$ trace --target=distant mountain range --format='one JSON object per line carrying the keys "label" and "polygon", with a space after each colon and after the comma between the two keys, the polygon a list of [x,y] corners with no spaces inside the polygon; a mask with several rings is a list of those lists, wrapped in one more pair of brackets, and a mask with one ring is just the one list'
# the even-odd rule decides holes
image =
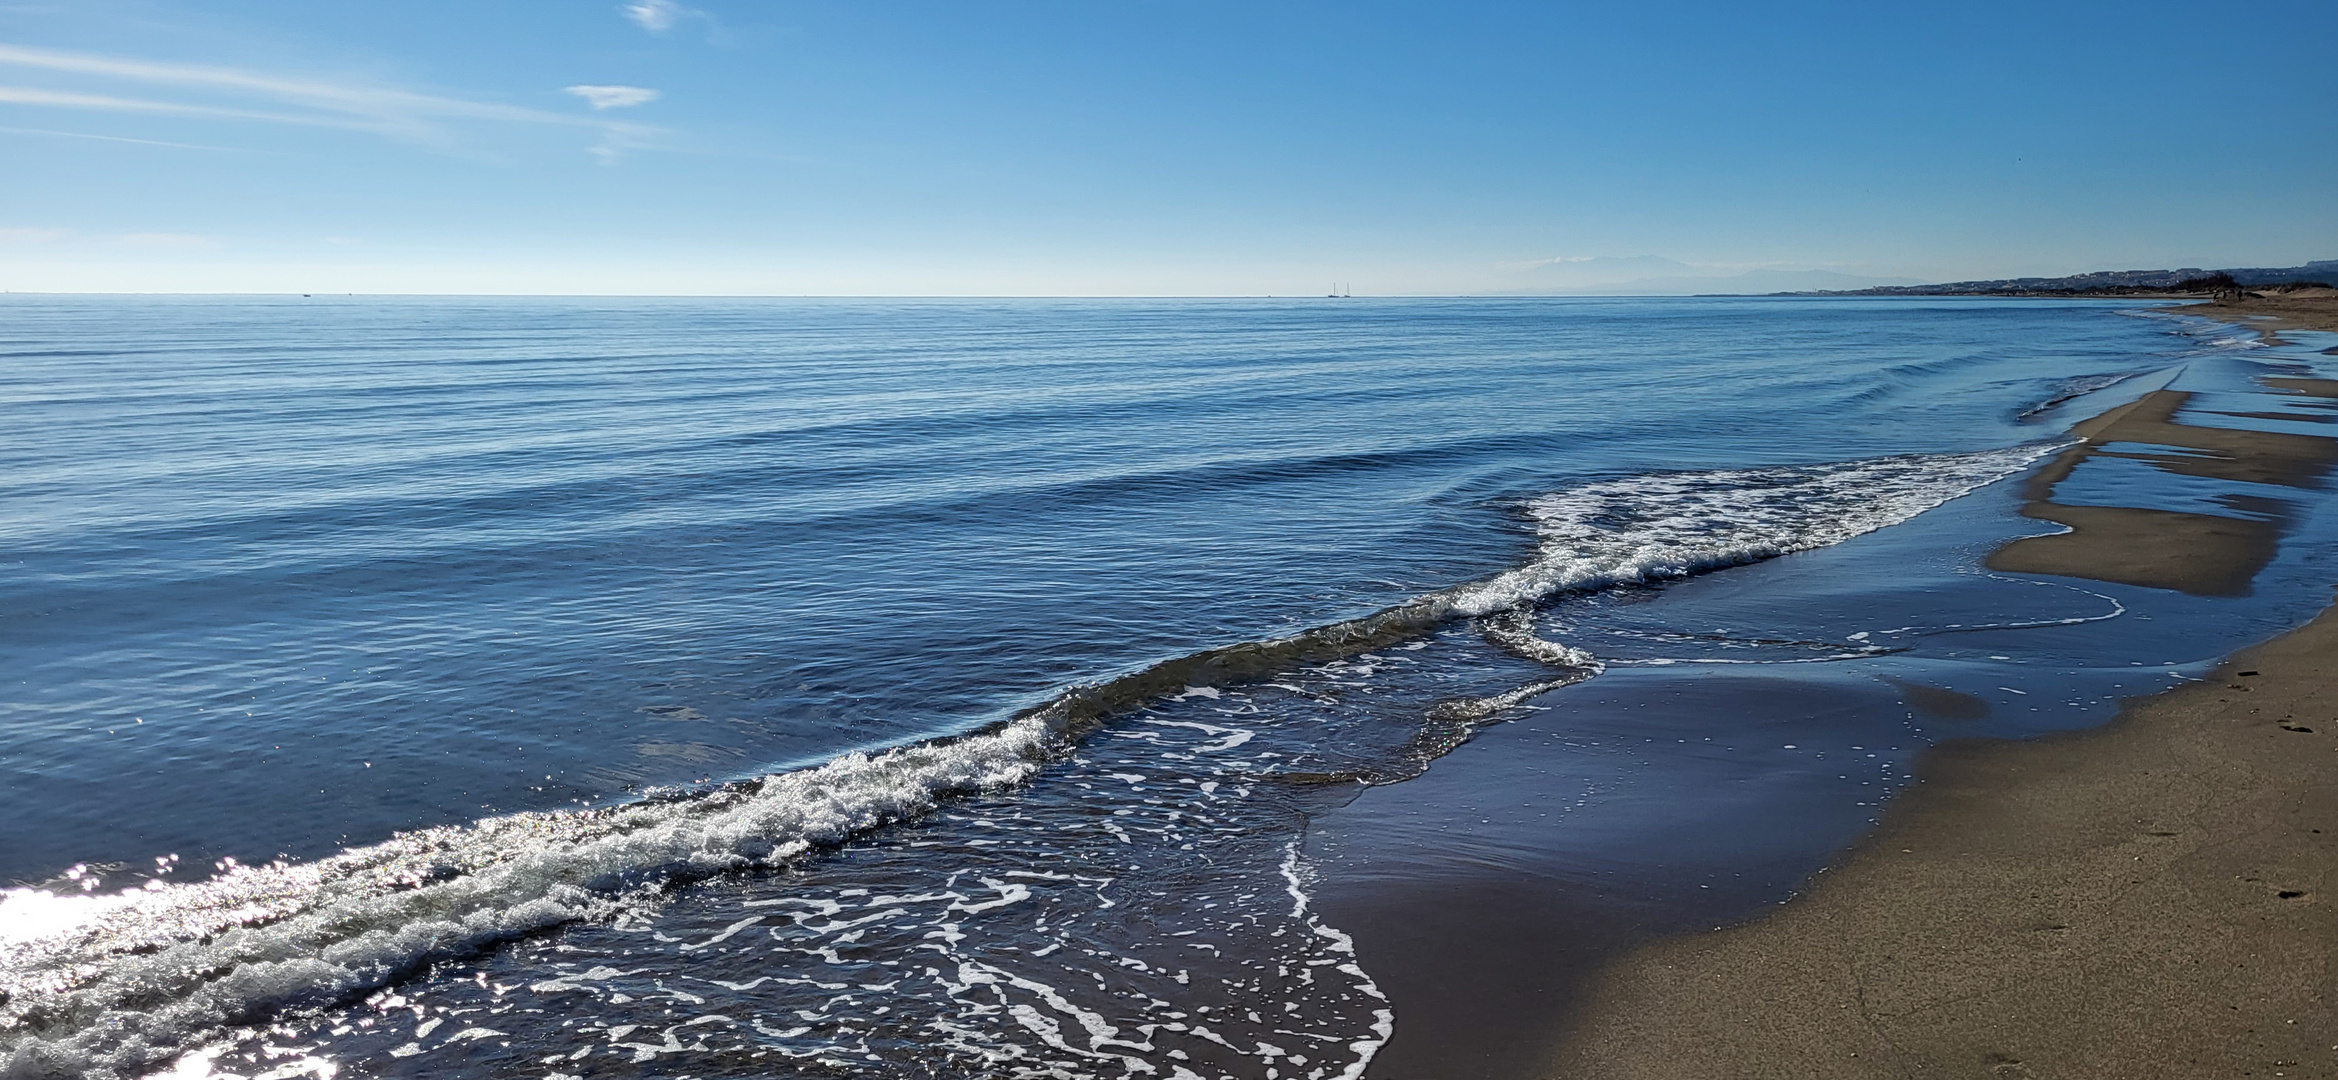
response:
{"label": "distant mountain range", "polygon": [[2317,260],[2296,267],[2103,271],[2063,277],[2006,279],[1929,284],[1875,285],[1852,289],[1819,289],[1781,290],[1798,294],[1939,296],[1943,295],[2006,296],[2041,295],[2123,295],[2170,292],[2211,292],[2218,288],[2311,284],[2338,285],[2338,260]]}
{"label": "distant mountain range", "polygon": [[1657,256],[1565,258],[1540,264],[1524,271],[1531,284],[1506,291],[1510,295],[1852,295],[1913,296],[2130,295],[2173,292],[2206,294],[2220,288],[2308,284],[2338,284],[2338,260],[2318,260],[2295,267],[2102,271],[2062,277],[2037,277],[1924,284],[1919,279],[1866,276],[1827,270],[1758,269],[1729,273]]}

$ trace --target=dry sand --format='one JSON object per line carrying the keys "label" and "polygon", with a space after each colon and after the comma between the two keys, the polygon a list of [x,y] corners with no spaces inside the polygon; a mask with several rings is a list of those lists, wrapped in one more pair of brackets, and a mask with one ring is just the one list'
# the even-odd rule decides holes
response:
{"label": "dry sand", "polygon": [[2236,300],[2220,300],[2181,308],[2186,313],[2230,321],[2275,333],[2284,328],[2338,331],[2338,290],[2311,289],[2280,292],[2253,293]]}
{"label": "dry sand", "polygon": [[2018,743],[1950,744],[1931,755],[1925,781],[1894,801],[1881,829],[1798,899],[1761,923],[1650,947],[1612,971],[1549,1075],[1587,1080],[1903,1077],[2323,1077],[2338,1075],[2338,911],[2331,895],[2338,881],[2338,615],[2327,614],[2305,628],[2240,655],[2209,680],[2140,702],[2107,729]]}
{"label": "dry sand", "polygon": [[[2236,657],[2204,681],[2133,703],[2107,728],[2028,741],[1951,743],[1929,752],[1877,831],[1768,919],[1646,947],[1607,970],[1544,1075],[1572,1080],[1733,1080],[1854,1077],[2338,1077],[2338,611]],[[2053,503],[2053,489],[2092,455],[2141,458],[2171,472],[2261,484],[2315,487],[2338,459],[2338,441],[2178,423],[2188,395],[2161,391],[2076,428],[2086,439],[2032,477],[2026,514],[2072,526],[2071,533],[2014,541],[1991,557],[1991,566],[2220,595],[2247,589],[2284,525],[2269,499],[2264,520]],[[2338,295],[2203,305],[2201,315],[2338,330]],[[2274,393],[2338,398],[2330,380],[2264,379]]]}

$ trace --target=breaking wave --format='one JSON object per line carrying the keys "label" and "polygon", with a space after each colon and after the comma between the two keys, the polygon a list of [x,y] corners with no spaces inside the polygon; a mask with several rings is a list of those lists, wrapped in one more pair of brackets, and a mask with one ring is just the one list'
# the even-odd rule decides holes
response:
{"label": "breaking wave", "polygon": [[1978,453],[1898,456],[1837,464],[1644,475],[1592,483],[1531,499],[1522,508],[1537,537],[1533,556],[1514,569],[1286,638],[1240,643],[1178,657],[1120,677],[1072,688],[1041,705],[967,735],[839,758],[820,766],[687,794],[598,809],[518,814],[411,832],[312,862],[222,867],[210,880],[111,893],[0,892],[0,1077],[126,1076],[169,1058],[218,1030],[284,1009],[344,1000],[413,975],[432,963],[573,921],[609,918],[682,884],[729,872],[782,866],[881,826],[921,816],[952,795],[1021,784],[1110,717],[1155,699],[1358,655],[1472,617],[1503,647],[1561,669],[1553,678],[1492,698],[1450,704],[1428,720],[1476,720],[1601,670],[1591,654],[1531,635],[1531,608],[1561,594],[1654,582],[1827,546],[1900,522],[2025,468],[2058,447],[2034,445]]}

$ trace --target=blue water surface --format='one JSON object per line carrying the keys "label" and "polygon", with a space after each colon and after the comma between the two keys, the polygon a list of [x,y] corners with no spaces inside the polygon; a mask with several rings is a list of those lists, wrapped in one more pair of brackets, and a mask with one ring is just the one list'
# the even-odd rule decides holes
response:
{"label": "blue water surface", "polygon": [[1062,688],[1194,650],[1348,617],[1508,566],[1531,544],[1515,501],[1594,478],[2008,446],[2053,435],[2059,424],[2030,410],[2079,378],[2159,369],[2200,343],[2120,303],[1960,300],[1676,299],[1657,300],[953,301],[15,297],[0,307],[0,881],[39,882],[75,863],[308,857],[416,826],[628,797],[643,788],[736,777],[982,724]]}

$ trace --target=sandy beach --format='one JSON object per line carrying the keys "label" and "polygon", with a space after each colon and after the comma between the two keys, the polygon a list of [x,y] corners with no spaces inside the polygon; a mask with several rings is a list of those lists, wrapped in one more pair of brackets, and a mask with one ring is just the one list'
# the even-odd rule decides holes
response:
{"label": "sandy beach", "polygon": [[[2234,657],[2205,679],[2131,703],[2104,728],[2019,742],[1948,742],[1919,759],[1917,781],[1889,805],[1880,827],[1768,918],[1646,946],[1611,965],[1593,982],[1544,1076],[1593,1080],[1785,1077],[2153,1077],[2338,1075],[2337,951],[2330,868],[2338,863],[2338,791],[2330,784],[2338,741],[2338,611]],[[2025,515],[2070,526],[2071,532],[2013,541],[1990,556],[1990,567],[2215,595],[2245,591],[2282,531],[2273,512],[2254,520],[2142,508],[2059,505],[2054,490],[2096,454],[2143,460],[2172,473],[2295,488],[2322,484],[2338,454],[2338,440],[2217,426],[2163,390],[2077,426],[2085,441],[2042,467],[2029,482]],[[2274,333],[2287,328],[2338,330],[2338,297],[2290,296],[2202,305],[2192,311]],[[2338,398],[2338,383],[2267,377],[2272,394]]]}
{"label": "sandy beach", "polygon": [[2298,290],[2254,292],[2237,299],[2218,300],[2186,307],[2186,313],[2233,321],[2276,335],[2283,328],[2338,331],[2338,290],[2302,289]]}
{"label": "sandy beach", "polygon": [[1881,830],[1774,917],[1745,927],[1664,943],[1613,968],[1550,1075],[1569,1078],[2327,1076],[2338,1071],[2338,1017],[2329,998],[2338,933],[2328,904],[2338,846],[2338,793],[2328,783],[2338,726],[2338,616],[2330,616],[2232,660],[2213,679],[2140,703],[2109,729],[2067,737],[1942,747],[1926,764],[1925,781],[1894,803]]}

